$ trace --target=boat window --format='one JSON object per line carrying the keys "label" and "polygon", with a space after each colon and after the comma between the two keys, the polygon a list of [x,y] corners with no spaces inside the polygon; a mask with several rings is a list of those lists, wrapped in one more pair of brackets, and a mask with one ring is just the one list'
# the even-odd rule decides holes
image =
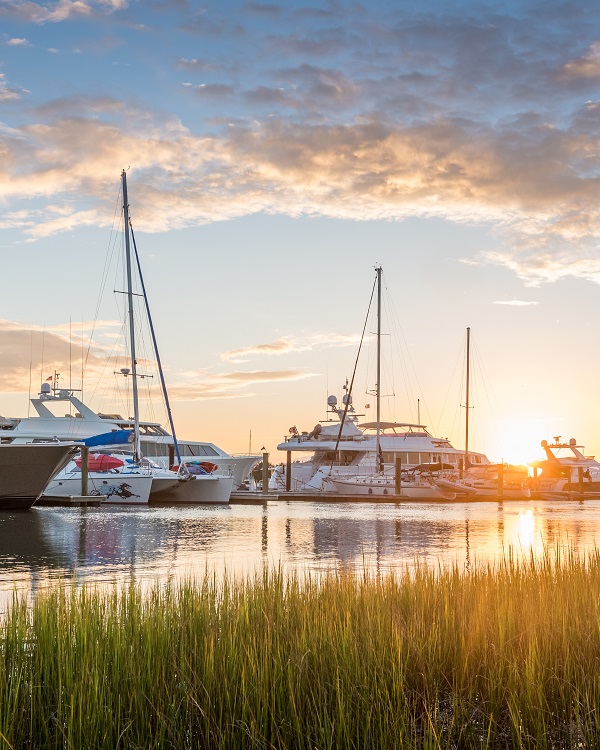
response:
{"label": "boat window", "polygon": [[432,457],[430,453],[421,453],[420,456],[420,463],[428,463],[432,461]]}
{"label": "boat window", "polygon": [[180,453],[185,455],[198,457],[201,456],[214,456],[219,454],[211,446],[200,444],[189,444],[179,443]]}
{"label": "boat window", "polygon": [[410,451],[407,455],[407,463],[410,464],[418,465],[420,462],[420,457],[419,453],[411,452]]}

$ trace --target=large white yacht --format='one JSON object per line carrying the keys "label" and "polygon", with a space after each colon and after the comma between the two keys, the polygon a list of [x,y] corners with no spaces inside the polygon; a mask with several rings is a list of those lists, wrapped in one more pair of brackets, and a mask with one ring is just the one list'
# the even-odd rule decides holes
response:
{"label": "large white yacht", "polygon": [[[47,382],[42,384],[40,393],[30,401],[38,416],[19,418],[0,418],[0,444],[40,443],[54,440],[65,441],[78,441],[104,433],[134,429],[134,420],[117,414],[96,413],[75,395],[76,391],[59,388],[56,378],[52,385]],[[216,465],[214,477],[232,477],[234,490],[246,482],[253,467],[262,457],[252,455],[232,456],[214,444],[202,441],[177,440],[183,462],[206,461]],[[158,422],[139,421],[142,455],[167,469],[174,450],[173,438]],[[65,413],[72,407],[73,414]]]}
{"label": "large white yacht", "polygon": [[[325,477],[346,477],[371,474],[377,467],[377,423],[359,423],[359,416],[355,412],[350,395],[345,394],[339,407],[337,397],[332,395],[327,398],[328,419],[320,422],[311,431],[300,432],[294,427],[290,428],[290,436],[277,446],[278,450],[292,453],[292,457],[307,456],[305,460],[294,459],[291,465],[291,491],[332,489],[331,482],[324,486]],[[465,451],[453,447],[447,438],[435,438],[427,430],[425,425],[396,422],[379,422],[380,460],[383,464],[384,471],[393,472],[399,458],[402,470],[411,470],[424,465],[441,464],[447,468],[449,474],[458,474],[465,463]],[[273,469],[269,488],[282,490],[286,488],[286,461]],[[469,451],[469,467],[489,465],[490,461],[484,454]]]}

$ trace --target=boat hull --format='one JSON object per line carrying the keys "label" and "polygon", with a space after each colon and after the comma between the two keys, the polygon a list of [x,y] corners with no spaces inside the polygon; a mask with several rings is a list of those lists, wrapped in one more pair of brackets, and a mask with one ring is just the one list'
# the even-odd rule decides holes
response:
{"label": "boat hull", "polygon": [[56,443],[58,444],[0,445],[0,510],[25,510],[31,507],[43,492],[46,486],[53,476],[63,468],[68,462],[76,451],[77,447]]}
{"label": "boat hull", "polygon": [[[90,472],[88,478],[88,492],[90,496],[98,496],[103,504],[148,505],[152,481],[152,476],[148,474],[132,474],[101,472]],[[45,496],[62,497],[81,495],[82,491],[81,473],[71,472],[61,472],[48,485],[44,493]]]}
{"label": "boat hull", "polygon": [[234,478],[230,476],[208,475],[201,475],[186,479],[180,479],[175,486],[157,486],[152,491],[150,498],[151,502],[171,504],[228,504],[233,487]]}
{"label": "boat hull", "polygon": [[[396,499],[395,483],[385,482],[346,479],[342,480],[329,477],[326,481],[327,485],[332,485],[337,493],[349,495],[362,495],[375,498],[387,497],[392,496]],[[457,492],[447,491],[427,483],[421,483],[401,482],[400,496],[407,499],[422,500],[454,500]]]}

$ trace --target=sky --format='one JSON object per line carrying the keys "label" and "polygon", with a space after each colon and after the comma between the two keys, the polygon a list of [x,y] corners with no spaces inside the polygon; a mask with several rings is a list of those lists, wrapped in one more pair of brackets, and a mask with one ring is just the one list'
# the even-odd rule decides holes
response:
{"label": "sky", "polygon": [[[343,384],[352,374],[378,263],[383,267],[385,285],[383,419],[424,422],[435,435],[464,442],[465,331],[470,326],[472,340],[471,446],[495,460],[526,461],[540,456],[540,440],[576,437],[589,453],[600,452],[600,422],[598,418],[600,237],[600,6],[587,2],[433,2],[217,2],[105,0],[0,0],[0,239],[3,289],[0,299],[0,415],[27,416],[28,398],[56,370],[63,385],[81,388],[90,406],[107,411],[128,411],[126,382],[115,373],[126,362],[119,191],[121,171],[126,168],[132,219],[179,436],[215,442],[230,453],[275,449],[292,426],[308,430],[324,417],[327,395],[341,396]],[[357,410],[374,419],[373,319],[371,311],[353,393]],[[143,414],[165,422],[156,377],[144,380]],[[140,364],[152,369],[150,346],[140,327]]]}

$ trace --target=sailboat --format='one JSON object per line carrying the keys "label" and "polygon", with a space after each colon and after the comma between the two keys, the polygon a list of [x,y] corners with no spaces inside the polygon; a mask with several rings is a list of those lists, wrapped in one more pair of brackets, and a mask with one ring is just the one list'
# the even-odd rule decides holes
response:
{"label": "sailboat", "polygon": [[[439,473],[450,467],[442,461],[436,464],[414,466],[412,471],[405,471],[400,478],[385,472],[381,445],[383,428],[407,427],[408,426],[391,423],[382,423],[381,416],[381,302],[382,266],[376,266],[377,299],[377,362],[375,394],[376,400],[375,446],[375,471],[364,474],[342,475],[331,471],[323,480],[324,489],[348,495],[366,495],[373,499],[389,499],[399,493],[402,498],[428,500],[452,500],[456,498],[457,489],[440,487],[436,481]],[[409,427],[421,427],[418,425],[410,425]]]}
{"label": "sailboat", "polygon": [[469,326],[466,330],[466,354],[465,429],[465,457],[464,466],[459,477],[441,478],[437,484],[450,490],[460,488],[474,498],[499,497],[510,499],[522,499],[529,498],[531,494],[528,479],[528,471],[526,466],[518,466],[501,463],[492,463],[485,465],[476,465],[471,463],[469,448],[469,426],[470,400],[470,356],[471,330]]}
{"label": "sailboat", "polygon": [[[185,470],[171,471],[144,457],[141,450],[139,405],[137,381],[138,377],[136,356],[130,236],[134,239],[130,224],[126,174],[124,169],[121,175],[123,199],[123,211],[131,367],[120,369],[123,377],[131,377],[134,416],[133,428],[123,440],[120,450],[115,449],[115,438],[109,432],[103,445],[103,435],[95,437],[94,444],[99,446],[90,457],[91,462],[89,478],[92,494],[102,495],[104,501],[111,503],[144,504],[151,499],[158,502],[199,503],[228,503],[232,488],[233,476],[193,475]],[[51,495],[63,495],[78,494],[81,490],[81,459],[71,462],[51,483],[45,493]],[[174,446],[180,463],[180,457],[161,365],[158,359],[160,376],[170,421]],[[158,353],[145,290],[144,295],[156,353]],[[48,399],[50,387],[45,383]],[[133,450],[128,450],[130,440]],[[142,277],[138,258],[138,270]]]}

